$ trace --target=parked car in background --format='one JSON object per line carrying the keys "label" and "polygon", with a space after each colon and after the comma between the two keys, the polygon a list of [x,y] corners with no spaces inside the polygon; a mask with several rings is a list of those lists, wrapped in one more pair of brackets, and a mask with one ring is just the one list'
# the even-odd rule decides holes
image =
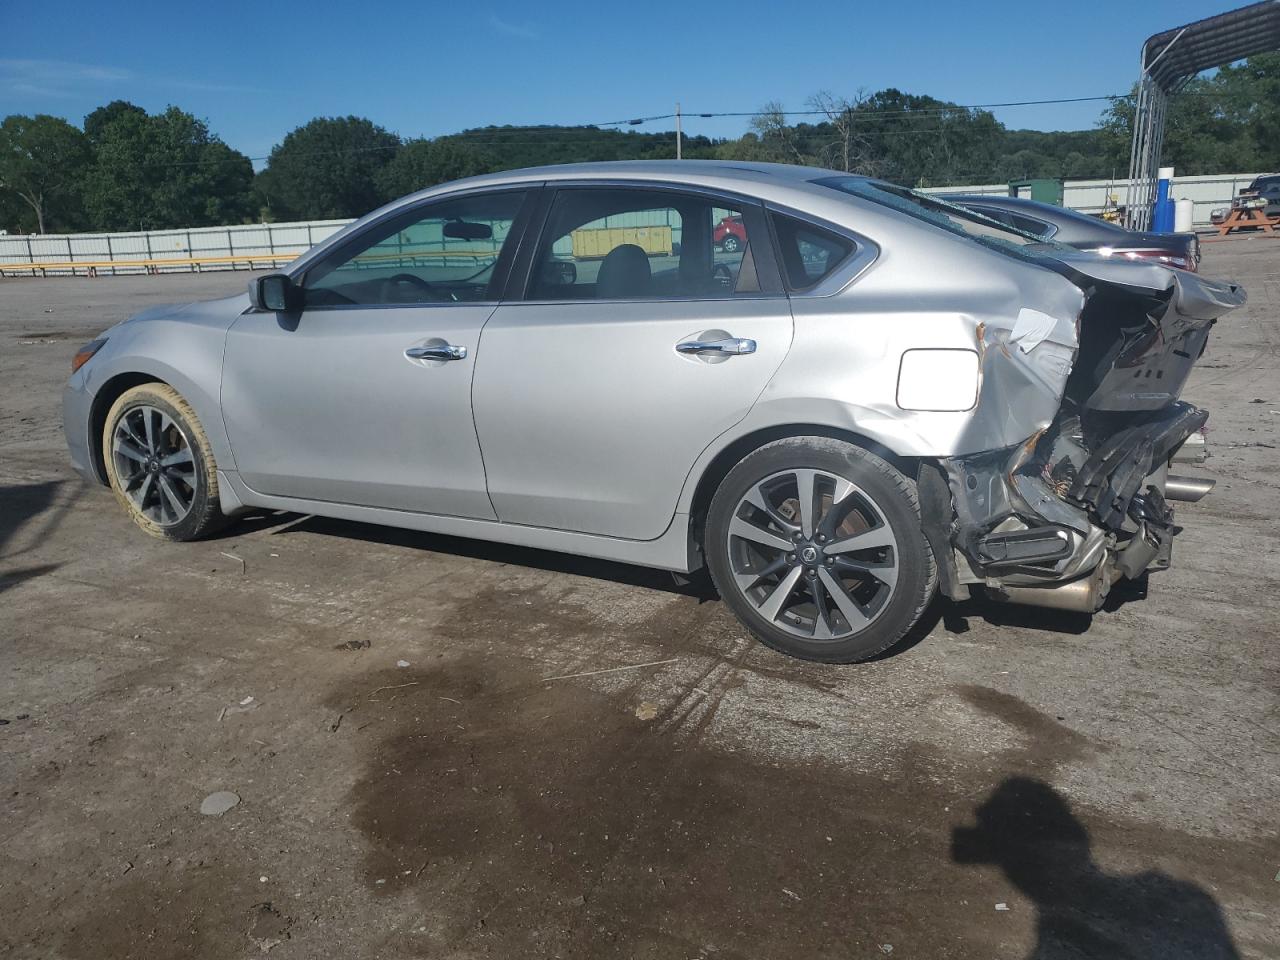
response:
{"label": "parked car in background", "polygon": [[741,216],[726,216],[717,224],[713,235],[713,244],[727,253],[734,253],[745,246],[747,241],[746,229]]}
{"label": "parked car in background", "polygon": [[[1168,476],[1169,459],[1208,416],[1178,397],[1216,319],[1245,301],[1239,287],[1159,265],[1085,254],[901,187],[826,170],[786,165],[657,161],[566,165],[488,175],[423,190],[366,215],[235,298],[150,309],[107,330],[77,352],[64,396],[64,425],[72,463],[85,477],[110,486],[122,507],[147,534],[179,542],[209,535],[230,516],[252,509],[293,511],[548,549],[689,573],[705,565],[726,604],[762,643],[796,656],[833,663],[868,659],[902,639],[938,590],[958,601],[980,588],[1002,601],[1092,613],[1115,581],[1167,567],[1177,526],[1168,499],[1198,499],[1212,483]],[[714,249],[725,218],[743,223],[747,242],[734,256]],[[636,222],[672,225],[651,251],[636,242]]]}
{"label": "parked car in background", "polygon": [[1257,177],[1240,194],[1241,198],[1256,198],[1265,202],[1264,213],[1268,216],[1280,216],[1280,174],[1271,174]]}
{"label": "parked car in background", "polygon": [[1136,260],[1147,260],[1194,272],[1198,270],[1200,259],[1200,242],[1194,233],[1170,234],[1130,231],[1121,226],[1074,210],[1024,198],[980,195],[948,195],[941,198],[1028,234],[1106,256]]}

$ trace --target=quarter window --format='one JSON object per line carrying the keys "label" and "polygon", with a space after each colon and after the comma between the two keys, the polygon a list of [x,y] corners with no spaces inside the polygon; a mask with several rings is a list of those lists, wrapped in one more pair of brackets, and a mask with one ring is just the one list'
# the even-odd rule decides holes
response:
{"label": "quarter window", "polygon": [[525,195],[521,190],[443,200],[370,228],[355,246],[345,246],[308,271],[303,285],[307,307],[354,304],[373,305],[495,300],[500,292],[492,289],[497,262],[506,245]]}
{"label": "quarter window", "polygon": [[761,286],[743,209],[702,196],[662,190],[571,188],[557,192],[533,267],[528,300],[719,298],[760,293]]}
{"label": "quarter window", "polygon": [[809,290],[834,271],[856,248],[852,240],[785,214],[773,213],[773,224],[778,237],[783,268],[789,289],[799,291]]}

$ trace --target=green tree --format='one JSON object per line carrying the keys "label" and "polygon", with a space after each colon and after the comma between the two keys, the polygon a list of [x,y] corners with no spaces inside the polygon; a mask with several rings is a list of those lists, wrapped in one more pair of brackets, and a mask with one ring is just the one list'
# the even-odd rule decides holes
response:
{"label": "green tree", "polygon": [[114,109],[115,103],[90,115],[85,124],[93,130],[97,156],[85,182],[86,206],[96,227],[107,230],[159,229],[184,226],[203,226],[243,222],[253,211],[250,191],[253,175],[251,161],[212,135],[204,122],[174,106],[154,116],[125,104],[126,109]]}
{"label": "green tree", "polygon": [[85,135],[95,144],[99,143],[102,139],[107,127],[120,118],[127,116],[146,117],[146,110],[130,102],[122,100],[115,100],[104,106],[97,108],[85,117],[83,127]]}
{"label": "green tree", "polygon": [[[1270,53],[1249,58],[1239,64],[1222,67],[1214,75],[1197,77],[1169,100],[1161,165],[1173,166],[1180,175],[1280,170],[1280,54]],[[1127,173],[1135,108],[1133,96],[1113,101],[1098,122],[1109,165]]]}
{"label": "green tree", "polygon": [[400,196],[441,183],[491,172],[500,169],[492,156],[481,148],[473,146],[458,138],[446,137],[433,140],[421,139],[409,141],[379,173],[379,184],[384,195],[390,198]]}
{"label": "green tree", "polygon": [[318,118],[290,132],[273,150],[257,187],[275,219],[334,219],[362,216],[389,198],[379,181],[382,171],[395,157],[401,146],[399,137],[363,118],[350,116],[343,118]]}
{"label": "green tree", "polygon": [[72,229],[79,225],[81,217],[79,181],[89,162],[90,154],[89,144],[81,131],[60,118],[46,115],[27,116],[11,114],[0,125],[0,191],[20,200],[29,212],[14,225],[20,229],[29,221],[42,234],[51,227]]}

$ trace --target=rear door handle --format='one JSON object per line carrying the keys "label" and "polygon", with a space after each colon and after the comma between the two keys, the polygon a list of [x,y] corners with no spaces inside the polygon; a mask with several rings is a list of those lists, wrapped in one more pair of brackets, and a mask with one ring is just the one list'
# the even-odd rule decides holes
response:
{"label": "rear door handle", "polygon": [[448,344],[428,346],[414,346],[405,350],[405,357],[416,360],[424,360],[447,361],[464,359],[467,355],[467,350],[465,346],[456,346]]}
{"label": "rear door handle", "polygon": [[685,354],[716,354],[730,356],[751,354],[756,351],[757,345],[755,340],[743,338],[729,338],[720,340],[704,341],[697,340],[681,342],[676,345],[676,351]]}

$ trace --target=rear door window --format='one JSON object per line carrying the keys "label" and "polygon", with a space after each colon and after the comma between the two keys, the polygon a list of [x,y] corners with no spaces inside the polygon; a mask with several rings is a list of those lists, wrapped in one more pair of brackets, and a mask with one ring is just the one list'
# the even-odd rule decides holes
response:
{"label": "rear door window", "polygon": [[[534,261],[526,300],[600,300],[714,299],[779,292],[759,262],[758,239],[747,225],[764,217],[758,207],[703,195],[662,189],[565,187],[556,192]],[[763,254],[771,253],[765,240]]]}

